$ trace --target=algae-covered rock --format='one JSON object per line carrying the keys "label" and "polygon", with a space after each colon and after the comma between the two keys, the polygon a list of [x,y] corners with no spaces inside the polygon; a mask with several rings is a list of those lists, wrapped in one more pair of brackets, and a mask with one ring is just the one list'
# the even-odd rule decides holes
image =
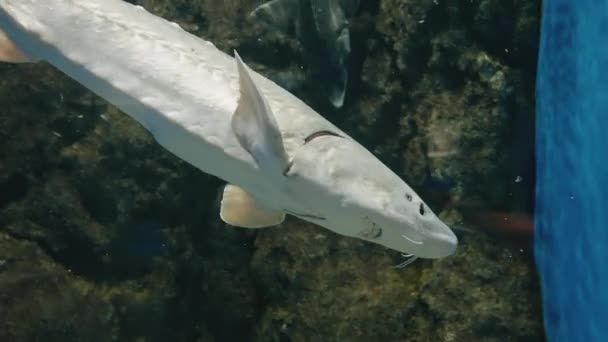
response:
{"label": "algae-covered rock", "polygon": [[540,298],[534,289],[538,288],[538,284],[531,260],[531,251],[507,245],[497,246],[492,239],[482,235],[472,235],[461,238],[461,247],[456,257],[439,261],[431,268],[426,268],[420,278],[419,296],[409,317],[434,317],[430,322],[414,318],[407,321],[407,330],[420,332],[418,336],[408,338],[408,341],[430,341],[434,340],[453,341],[542,341],[542,324],[540,324]]}
{"label": "algae-covered rock", "polygon": [[252,265],[259,291],[267,304],[257,327],[257,341],[310,340],[393,340],[408,333],[402,328],[409,305],[415,300],[417,283],[411,280],[420,277],[420,269],[412,267],[402,271],[390,268],[400,260],[397,256],[384,252],[383,248],[352,239],[338,238],[325,230],[309,225],[291,221],[289,227],[281,227],[285,232],[280,235],[273,232],[260,233],[256,242],[257,248]]}
{"label": "algae-covered rock", "polygon": [[186,30],[207,39],[229,54],[236,48],[251,67],[283,85],[358,140],[411,185],[449,224],[459,227],[461,245],[455,256],[439,261],[419,261],[402,270],[392,269],[402,256],[377,245],[341,236],[291,217],[279,227],[253,231],[229,227],[219,221],[218,204],[222,181],[200,172],[159,147],[137,123],[46,64],[0,65],[0,265],[0,340],[91,341],[247,341],[534,341],[542,339],[539,294],[528,244],[514,244],[503,236],[487,235],[462,219],[461,206],[478,210],[530,210],[534,77],[539,1],[507,1],[389,0],[364,2],[350,24],[352,51],[346,102],[342,109],[332,108],[303,69],[303,47],[291,37],[266,29],[247,15],[260,1],[131,0],[177,23]]}
{"label": "algae-covered rock", "polygon": [[[383,41],[399,67],[405,71],[393,76],[400,79],[403,86],[395,96],[406,97],[399,109],[399,122],[402,128],[394,147],[407,151],[394,161],[403,165],[404,174],[411,177],[410,183],[421,186],[432,184],[451,184],[454,191],[468,199],[482,197],[488,208],[505,206],[511,209],[512,203],[528,199],[521,196],[515,201],[508,199],[513,192],[522,192],[518,189],[525,185],[531,188],[528,170],[533,151],[533,72],[530,68],[530,60],[535,61],[535,51],[521,36],[537,38],[537,20],[539,3],[508,1],[493,2],[417,1],[386,0],[381,2],[377,25]],[[481,29],[486,37],[495,37],[494,42],[505,42],[505,34],[515,35],[506,51],[488,48],[478,34]],[[488,11],[501,16],[501,21],[480,28],[483,14]],[[526,29],[505,31],[501,23],[509,23],[510,27],[518,26],[512,22],[526,22]],[[507,51],[526,51],[526,58],[512,59]],[[513,184],[518,175],[526,178],[526,184]],[[513,10],[504,13],[499,11],[505,6]],[[523,205],[529,209],[529,202]]]}
{"label": "algae-covered rock", "polygon": [[422,261],[404,270],[390,268],[399,261],[380,247],[370,246],[360,241],[337,238],[316,227],[294,223],[283,236],[268,231],[260,234],[256,242],[258,246],[252,265],[259,289],[267,305],[257,329],[259,341],[303,340],[390,341],[535,341],[543,335],[539,321],[539,298],[536,291],[525,290],[538,287],[535,275],[531,268],[529,252],[508,245],[497,246],[486,236],[474,234],[461,237],[461,247],[456,256],[436,262]]}
{"label": "algae-covered rock", "polygon": [[69,271],[56,264],[34,243],[19,239],[15,239],[4,233],[0,233],[0,312],[0,341],[36,341],[40,340],[59,341],[116,341],[116,319],[114,308],[95,286],[72,275]]}

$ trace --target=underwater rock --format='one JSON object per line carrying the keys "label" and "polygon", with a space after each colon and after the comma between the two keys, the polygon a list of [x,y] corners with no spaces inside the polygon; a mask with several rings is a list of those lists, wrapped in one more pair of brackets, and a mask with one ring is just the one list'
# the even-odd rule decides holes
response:
{"label": "underwater rock", "polygon": [[409,341],[432,341],[436,340],[455,341],[543,341],[543,328],[540,321],[541,313],[540,297],[537,291],[527,291],[523,289],[537,289],[539,285],[531,258],[531,249],[516,249],[508,245],[497,247],[492,238],[482,234],[467,234],[461,240],[461,247],[457,258],[443,260],[425,270],[421,276],[418,302],[410,313],[410,317],[425,316],[435,317],[432,325],[417,319],[407,320],[406,330],[423,332],[418,336],[412,337]]}
{"label": "underwater rock", "polygon": [[259,234],[256,242],[257,248],[252,264],[253,271],[266,305],[257,327],[257,341],[309,340],[322,335],[324,340],[371,341],[537,341],[542,337],[542,330],[538,292],[525,290],[538,287],[528,251],[519,250],[507,245],[499,246],[489,237],[477,233],[461,236],[462,246],[454,257],[435,262],[419,261],[401,270],[392,268],[399,260],[382,249],[368,246],[363,242],[335,237],[309,224],[290,222],[288,234],[281,235],[265,231]]}
{"label": "underwater rock", "polygon": [[[403,71],[396,76],[389,75],[383,83],[401,85],[388,87],[390,93],[385,94],[390,111],[396,113],[391,125],[401,127],[395,138],[379,140],[380,144],[393,144],[382,149],[400,149],[405,152],[400,156],[393,154],[395,166],[414,179],[409,183],[424,187],[431,191],[454,192],[455,205],[470,205],[484,202],[487,207],[500,207],[510,209],[530,210],[531,204],[533,144],[534,110],[534,73],[521,59],[506,59],[503,50],[485,49],[476,32],[477,28],[471,20],[472,13],[479,11],[479,6],[488,6],[489,2],[478,3],[447,1],[414,1],[386,0],[381,2],[377,25],[383,44],[394,59],[394,66]],[[508,6],[526,18],[514,17],[512,21],[535,22],[533,6],[515,1],[500,2],[500,6]],[[486,35],[501,36],[500,26],[495,26]],[[537,39],[535,31],[530,28],[526,33]],[[525,46],[514,45],[511,49],[526,50]],[[527,57],[534,58],[535,52],[528,52]],[[373,65],[374,61],[366,61],[364,66]],[[519,178],[524,182],[514,182]]]}
{"label": "underwater rock", "polygon": [[39,340],[54,341],[116,341],[116,325],[114,308],[96,287],[72,275],[69,271],[57,265],[34,243],[12,238],[4,233],[0,233],[0,304],[0,341],[35,341]]}

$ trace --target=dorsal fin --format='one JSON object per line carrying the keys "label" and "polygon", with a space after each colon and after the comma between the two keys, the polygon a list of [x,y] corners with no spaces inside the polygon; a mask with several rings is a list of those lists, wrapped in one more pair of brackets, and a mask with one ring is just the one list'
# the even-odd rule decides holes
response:
{"label": "dorsal fin", "polygon": [[287,154],[284,148],[282,137],[274,116],[264,96],[255,83],[247,67],[235,50],[235,55],[239,79],[239,98],[236,110],[232,118],[232,128],[241,146],[251,154],[261,169],[270,174],[280,176],[286,168],[288,164]]}

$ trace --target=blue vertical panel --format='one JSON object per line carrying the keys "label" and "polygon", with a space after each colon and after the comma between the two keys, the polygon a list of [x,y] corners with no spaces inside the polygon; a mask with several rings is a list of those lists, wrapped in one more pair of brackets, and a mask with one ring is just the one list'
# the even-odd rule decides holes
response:
{"label": "blue vertical panel", "polygon": [[537,84],[537,123],[536,130],[537,175],[535,229],[535,255],[542,286],[546,333],[549,341],[608,341],[608,0],[546,0],[543,4],[543,14]]}

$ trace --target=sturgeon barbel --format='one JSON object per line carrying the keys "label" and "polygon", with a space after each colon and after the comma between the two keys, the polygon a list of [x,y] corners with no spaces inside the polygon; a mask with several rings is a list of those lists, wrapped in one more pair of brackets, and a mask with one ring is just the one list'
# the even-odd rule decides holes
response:
{"label": "sturgeon barbel", "polygon": [[223,221],[234,226],[256,228],[278,225],[288,213],[340,234],[370,241],[415,257],[438,258],[450,255],[456,250],[457,238],[408,185],[365,148],[290,93],[246,66],[236,52],[234,58],[217,49],[213,44],[186,32],[177,25],[121,0],[0,0],[0,59],[9,62],[46,61],[126,113],[148,130],[159,144],[177,156],[201,170],[228,182],[223,191],[220,214]]}

